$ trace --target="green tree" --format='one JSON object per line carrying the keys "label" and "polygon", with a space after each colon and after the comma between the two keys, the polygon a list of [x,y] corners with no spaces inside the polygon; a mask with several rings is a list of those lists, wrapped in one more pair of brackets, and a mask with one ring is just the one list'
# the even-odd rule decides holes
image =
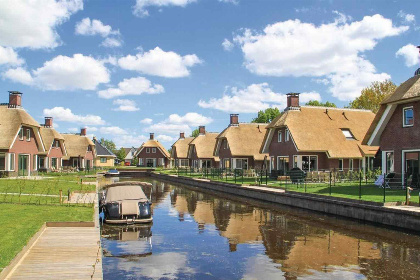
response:
{"label": "green tree", "polygon": [[190,137],[197,137],[199,134],[199,129],[198,128],[194,130],[193,130]]}
{"label": "green tree", "polygon": [[349,108],[360,109],[365,109],[373,111],[376,114],[379,109],[381,102],[395,91],[397,86],[390,80],[386,80],[382,82],[375,81],[369,86],[365,88],[361,91],[361,95],[349,104]]}
{"label": "green tree", "polygon": [[279,115],[281,114],[281,113],[278,108],[267,108],[266,110],[262,111],[262,110],[258,112],[258,116],[251,121],[251,122],[256,123],[269,123],[273,120]]}
{"label": "green tree", "polygon": [[316,100],[310,100],[310,101],[305,104],[305,105],[312,106],[329,107],[337,108],[336,104],[333,103],[328,101],[324,103],[320,102]]}
{"label": "green tree", "polygon": [[122,146],[119,150],[117,150],[115,154],[120,161],[124,161],[126,154],[125,155],[125,150]]}
{"label": "green tree", "polygon": [[117,151],[115,143],[111,140],[106,140],[108,139],[101,138],[100,141],[101,144],[109,150],[115,154],[116,154]]}

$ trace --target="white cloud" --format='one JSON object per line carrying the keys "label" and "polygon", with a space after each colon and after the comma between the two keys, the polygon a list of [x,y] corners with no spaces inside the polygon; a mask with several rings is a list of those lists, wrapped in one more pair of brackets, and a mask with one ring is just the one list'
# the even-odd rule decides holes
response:
{"label": "white cloud", "polygon": [[33,79],[30,73],[25,70],[24,68],[19,67],[14,69],[9,69],[1,75],[3,76],[3,77],[22,84],[29,85],[33,84]]}
{"label": "white cloud", "polygon": [[145,124],[150,124],[154,121],[150,118],[146,118],[142,120],[141,119],[140,123]]}
{"label": "white cloud", "polygon": [[175,6],[184,7],[189,4],[197,1],[195,0],[136,0],[136,4],[133,8],[133,14],[140,17],[144,17],[149,15],[148,10],[145,8],[152,6],[160,7]]}
{"label": "white cloud", "polygon": [[4,47],[0,46],[0,65],[6,64],[10,65],[14,65],[14,66],[23,64],[24,62],[24,60],[18,56],[18,54],[10,47]]}
{"label": "white cloud", "polygon": [[111,126],[109,127],[101,127],[99,130],[100,133],[108,135],[127,135],[128,133],[127,131],[117,126]]}
{"label": "white cloud", "polygon": [[222,47],[225,49],[223,50],[230,51],[234,48],[234,44],[232,42],[225,38],[223,42],[222,43]]}
{"label": "white cloud", "polygon": [[[360,95],[361,89],[377,79],[382,79],[390,76],[385,73],[377,73],[374,65],[364,58],[363,53],[374,48],[380,39],[398,35],[408,30],[408,26],[393,27],[392,21],[380,15],[366,16],[361,20],[348,23],[349,17],[341,14],[334,22],[317,26],[310,23],[303,23],[299,20],[290,20],[276,23],[266,26],[263,32],[253,32],[246,28],[241,35],[235,37],[233,41],[241,46],[245,59],[245,66],[249,71],[258,75],[269,76],[320,77],[329,79],[331,83],[330,92],[336,97],[342,100],[350,100]],[[357,79],[353,88],[346,87],[346,91],[340,91],[343,78],[351,76]]]}
{"label": "white cloud", "polygon": [[414,23],[415,21],[415,15],[411,14],[408,14],[401,10],[398,12],[398,16],[402,19],[404,23]]}
{"label": "white cloud", "polygon": [[166,135],[161,134],[159,135],[155,138],[158,138],[156,139],[162,142],[171,142],[171,143],[175,141],[178,138],[174,137],[173,137]]}
{"label": "white cloud", "polygon": [[105,121],[99,116],[93,115],[77,115],[73,113],[72,113],[71,109],[62,107],[56,107],[49,109],[47,108],[43,110],[43,115],[48,117],[52,117],[55,119],[53,120],[68,122],[76,123],[80,123],[86,125],[104,125]]}
{"label": "white cloud", "polygon": [[239,0],[217,0],[220,2],[226,3],[230,3],[235,5],[239,4]]}
{"label": "white cloud", "polygon": [[146,131],[151,131],[159,133],[173,134],[176,135],[182,132],[186,132],[184,133],[190,134],[192,130],[192,127],[196,127],[201,125],[205,125],[210,123],[214,120],[197,113],[191,112],[181,116],[177,114],[172,114],[165,120],[155,124],[153,124],[143,130]]}
{"label": "white cloud", "polygon": [[14,47],[26,47],[34,49],[45,48],[53,48],[61,44],[59,36],[56,30],[57,27],[69,19],[70,16],[79,10],[83,9],[83,0],[34,0],[30,1],[24,0],[14,0],[12,1],[0,1],[0,45]]}
{"label": "white cloud", "polygon": [[145,74],[170,78],[176,78],[189,76],[190,72],[189,68],[202,62],[195,54],[191,54],[183,56],[171,51],[167,52],[164,51],[158,47],[156,48],[144,53],[139,53],[135,56],[130,55],[120,58],[118,62],[119,66],[124,69],[137,71]]}
{"label": "white cloud", "polygon": [[111,26],[109,25],[105,25],[99,20],[95,19],[91,20],[90,18],[85,18],[76,24],[75,29],[75,33],[79,35],[91,36],[98,35],[102,36],[103,37],[107,37],[114,34],[119,34],[119,31],[114,30],[113,31]]}
{"label": "white cloud", "polygon": [[144,142],[148,140],[148,137],[147,137],[143,135],[137,135],[127,134],[125,135],[119,135],[118,137],[114,137],[113,140],[117,147],[138,147]]}
{"label": "white cloud", "polygon": [[119,38],[107,37],[101,44],[101,46],[107,47],[111,48],[120,47],[122,46],[122,42]]}
{"label": "white cloud", "polygon": [[409,44],[400,48],[396,53],[396,57],[402,56],[405,60],[405,64],[407,67],[411,67],[419,64],[419,49],[415,46],[411,44]]}
{"label": "white cloud", "polygon": [[[208,101],[199,100],[198,105],[203,108],[210,108],[226,112],[235,113],[254,113],[269,107],[277,107],[281,110],[286,107],[286,95],[281,93],[274,93],[267,83],[262,83],[260,84],[252,84],[242,90],[235,87],[227,88],[231,92],[225,94],[220,98],[212,98]],[[300,102],[303,104],[311,100],[321,100],[320,94],[315,92],[300,93]]]}
{"label": "white cloud", "polygon": [[158,84],[153,84],[147,79],[143,77],[135,77],[137,78],[124,79],[122,82],[118,83],[118,88],[109,88],[105,90],[98,91],[98,95],[99,97],[108,99],[121,96],[131,95],[152,94],[156,94],[163,93],[164,89],[162,85]]}
{"label": "white cloud", "polygon": [[125,111],[129,112],[138,111],[139,109],[135,101],[126,99],[116,99],[118,100],[114,100],[113,103],[115,105],[120,105],[116,108],[112,110],[116,111]]}
{"label": "white cloud", "polygon": [[96,89],[97,85],[103,83],[108,83],[110,79],[109,71],[103,64],[102,62],[94,59],[94,58],[80,54],[74,54],[73,57],[69,57],[60,55],[49,61],[45,62],[43,66],[37,69],[32,71],[32,75],[27,71],[22,68],[18,68],[11,71],[12,72],[7,71],[4,75],[14,81],[26,84],[33,84],[44,90],[75,90],[79,89],[86,90],[92,90]]}

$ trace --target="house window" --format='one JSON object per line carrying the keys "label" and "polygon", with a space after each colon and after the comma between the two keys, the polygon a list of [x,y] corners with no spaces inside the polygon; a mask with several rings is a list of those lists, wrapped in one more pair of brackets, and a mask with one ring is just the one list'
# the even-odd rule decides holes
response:
{"label": "house window", "polygon": [[[14,171],[15,169],[15,155],[14,153],[10,153],[9,156],[9,169],[10,171]],[[1,166],[0,168],[1,170]]]}
{"label": "house window", "polygon": [[236,168],[239,169],[248,169],[248,159],[236,159]]}
{"label": "house window", "polygon": [[189,165],[189,160],[187,159],[181,159],[179,160],[180,164],[179,166],[182,167],[188,167]]}
{"label": "house window", "polygon": [[347,140],[355,140],[354,136],[353,135],[349,129],[341,129],[343,134]]}
{"label": "house window", "polygon": [[280,130],[278,133],[278,142],[282,142],[282,133]]}
{"label": "house window", "polygon": [[160,166],[164,166],[164,158],[159,158],[158,161],[158,165]]}
{"label": "house window", "polygon": [[289,141],[290,135],[289,129],[286,129],[285,134],[285,140],[286,142]]}
{"label": "house window", "polygon": [[58,169],[58,163],[57,158],[51,158],[51,168],[56,169]]}
{"label": "house window", "polygon": [[223,162],[223,168],[230,168],[230,159],[224,159]]}
{"label": "house window", "polygon": [[0,156],[0,171],[5,171],[6,163],[6,158],[4,153],[1,153]]}
{"label": "house window", "polygon": [[38,164],[38,157],[39,156],[35,155],[33,157],[33,169],[36,170],[37,170]]}
{"label": "house window", "polygon": [[353,159],[349,159],[349,170],[352,171],[353,171],[354,168],[353,163]]}
{"label": "house window", "polygon": [[394,153],[392,152],[386,152],[386,173],[393,173],[394,171]]}
{"label": "house window", "polygon": [[103,157],[100,158],[100,163],[106,163],[107,162],[107,158]]}
{"label": "house window", "polygon": [[91,152],[92,151],[92,147],[89,145],[87,149],[88,152]]}
{"label": "house window", "polygon": [[277,160],[277,170],[280,171],[281,176],[282,175],[286,175],[289,170],[289,157],[278,157]]}
{"label": "house window", "polygon": [[229,149],[229,147],[227,139],[224,139],[222,143],[223,149]]}
{"label": "house window", "polygon": [[139,158],[139,165],[142,166],[143,166],[143,158]]}
{"label": "house window", "polygon": [[26,141],[30,141],[31,136],[30,129],[26,129]]}
{"label": "house window", "polygon": [[310,172],[310,171],[314,171],[318,170],[317,157],[318,156],[302,156],[302,170]]}
{"label": "house window", "polygon": [[152,148],[152,153],[156,153],[156,148]]}
{"label": "house window", "polygon": [[293,164],[293,168],[297,168],[298,166],[298,156],[294,156],[293,159],[294,157]]}
{"label": "house window", "polygon": [[150,153],[150,148],[146,148],[146,153]]}
{"label": "house window", "polygon": [[274,157],[270,157],[270,170],[274,170],[275,169],[274,162],[275,164],[274,160]]}
{"label": "house window", "polygon": [[24,140],[24,132],[23,128],[20,128],[19,133],[19,140]]}
{"label": "house window", "polygon": [[407,107],[403,109],[403,127],[409,127],[414,125],[414,114],[413,107]]}
{"label": "house window", "polygon": [[343,159],[339,159],[339,170],[342,171],[343,171],[344,166],[343,161]]}
{"label": "house window", "polygon": [[58,148],[59,146],[59,141],[58,140],[54,140],[53,145],[54,148]]}

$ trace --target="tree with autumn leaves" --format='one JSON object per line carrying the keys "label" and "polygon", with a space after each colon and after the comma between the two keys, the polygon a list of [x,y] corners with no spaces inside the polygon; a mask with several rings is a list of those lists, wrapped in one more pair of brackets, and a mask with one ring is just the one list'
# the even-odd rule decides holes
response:
{"label": "tree with autumn leaves", "polygon": [[349,108],[358,109],[365,109],[373,111],[375,114],[379,110],[381,102],[386,98],[392,94],[395,90],[397,86],[390,80],[386,80],[382,82],[375,81],[369,86],[363,89],[360,96],[353,101],[349,103]]}

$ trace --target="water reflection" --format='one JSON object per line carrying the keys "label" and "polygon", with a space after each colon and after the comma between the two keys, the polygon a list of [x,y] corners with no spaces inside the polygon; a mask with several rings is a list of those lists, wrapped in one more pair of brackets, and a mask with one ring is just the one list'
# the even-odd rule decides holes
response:
{"label": "water reflection", "polygon": [[[271,210],[264,205],[254,206],[254,202],[236,201],[227,197],[161,182],[154,181],[151,190],[154,213],[154,224],[150,230],[126,228],[119,229],[105,225],[102,232],[104,248],[104,279],[124,278],[129,279],[189,278],[200,279],[376,279],[418,279],[420,275],[420,240],[418,236],[310,213],[290,208]],[[116,254],[124,258],[113,258]],[[153,242],[150,236],[153,229]]]}

